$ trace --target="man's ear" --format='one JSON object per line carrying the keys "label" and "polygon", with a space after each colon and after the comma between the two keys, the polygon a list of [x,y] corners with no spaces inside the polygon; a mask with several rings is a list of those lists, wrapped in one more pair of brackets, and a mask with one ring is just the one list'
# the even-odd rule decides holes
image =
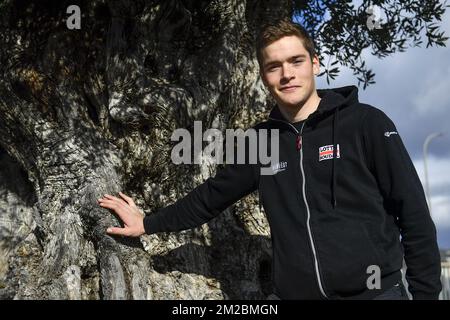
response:
{"label": "man's ear", "polygon": [[315,54],[312,61],[313,69],[313,74],[317,76],[319,74],[320,70],[320,62],[318,57],[317,54]]}

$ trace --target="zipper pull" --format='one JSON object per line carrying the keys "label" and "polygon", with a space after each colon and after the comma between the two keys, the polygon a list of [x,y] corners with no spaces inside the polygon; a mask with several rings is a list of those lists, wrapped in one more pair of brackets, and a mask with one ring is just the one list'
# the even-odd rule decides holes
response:
{"label": "zipper pull", "polygon": [[302,145],[302,137],[301,135],[297,135],[296,142],[296,148],[298,152],[301,149]]}

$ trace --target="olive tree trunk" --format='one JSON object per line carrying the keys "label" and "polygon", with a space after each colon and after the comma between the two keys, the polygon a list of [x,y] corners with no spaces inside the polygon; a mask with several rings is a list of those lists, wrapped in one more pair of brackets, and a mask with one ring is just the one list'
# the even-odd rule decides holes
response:
{"label": "olive tree trunk", "polygon": [[291,16],[290,1],[227,0],[213,1],[122,1],[78,1],[81,12],[81,29],[68,29],[66,9],[73,1],[0,1],[0,299],[262,299],[271,292],[271,245],[269,227],[255,195],[251,195],[229,208],[214,220],[198,228],[177,233],[162,233],[134,239],[109,237],[105,232],[106,227],[119,224],[116,217],[96,204],[97,199],[105,193],[114,194],[121,191],[131,196],[146,214],[174,202],[216,172],[216,166],[207,161],[200,165],[176,165],[171,162],[171,134],[177,128],[193,129],[194,121],[202,121],[203,129],[247,128],[264,118],[269,106],[267,94],[260,82],[254,48],[256,31],[270,19]]}

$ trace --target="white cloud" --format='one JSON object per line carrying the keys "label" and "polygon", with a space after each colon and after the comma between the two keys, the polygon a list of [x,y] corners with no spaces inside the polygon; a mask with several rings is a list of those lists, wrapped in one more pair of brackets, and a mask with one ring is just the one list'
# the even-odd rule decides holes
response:
{"label": "white cloud", "polygon": [[[427,157],[428,178],[430,189],[433,195],[433,189],[443,189],[448,187],[449,192],[448,197],[450,198],[450,158],[439,158],[435,156],[431,155]],[[417,172],[423,184],[425,183],[424,164],[423,159],[413,161]]]}
{"label": "white cloud", "polygon": [[446,229],[450,229],[450,196],[432,196],[432,214],[433,220],[439,229],[445,230]]}
{"label": "white cloud", "polygon": [[[431,199],[431,211],[433,220],[436,226],[439,246],[442,248],[450,248],[450,169],[450,159],[446,158],[440,158],[433,156],[428,156],[428,178],[430,187]],[[413,162],[422,184],[425,185],[424,176],[424,164],[423,159],[413,161]]]}
{"label": "white cloud", "polygon": [[430,111],[431,113],[444,114],[450,107],[450,99],[449,95],[450,83],[450,65],[448,62],[448,58],[450,55],[450,48],[445,48],[435,56],[437,61],[432,64],[430,62],[430,70],[426,73],[422,75],[419,84],[423,84],[417,88],[417,92],[412,100],[415,108],[418,112],[419,115],[429,115]]}
{"label": "white cloud", "polygon": [[450,197],[446,196],[436,196],[432,198],[432,217],[437,229],[437,236],[439,247],[443,249],[450,249]]}
{"label": "white cloud", "polygon": [[[426,48],[426,39],[423,35],[424,46],[420,47],[407,48],[406,52],[399,52],[382,59],[378,58],[370,54],[370,48],[363,51],[362,58],[366,62],[366,66],[374,71],[376,84],[369,86],[365,91],[359,90],[362,101],[379,107],[389,114],[400,120],[408,121],[414,119],[417,123],[419,117],[426,115],[425,121],[429,123],[441,116],[449,115],[450,109],[450,97],[449,93],[450,83],[450,41],[447,41],[447,47],[434,47]],[[343,68],[340,75],[328,86],[324,77],[317,78],[318,87],[334,87],[357,83],[357,79],[350,70]],[[440,25],[440,29],[450,36],[450,8],[444,16]]]}

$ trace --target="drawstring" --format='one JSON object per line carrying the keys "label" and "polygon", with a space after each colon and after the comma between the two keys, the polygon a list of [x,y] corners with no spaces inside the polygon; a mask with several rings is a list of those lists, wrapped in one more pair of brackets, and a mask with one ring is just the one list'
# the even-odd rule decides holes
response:
{"label": "drawstring", "polygon": [[335,110],[333,122],[333,149],[332,170],[332,203],[334,210],[337,206],[337,166],[338,164],[336,160],[337,156],[338,148],[337,140],[338,142],[338,130],[339,112],[339,108],[338,106]]}

